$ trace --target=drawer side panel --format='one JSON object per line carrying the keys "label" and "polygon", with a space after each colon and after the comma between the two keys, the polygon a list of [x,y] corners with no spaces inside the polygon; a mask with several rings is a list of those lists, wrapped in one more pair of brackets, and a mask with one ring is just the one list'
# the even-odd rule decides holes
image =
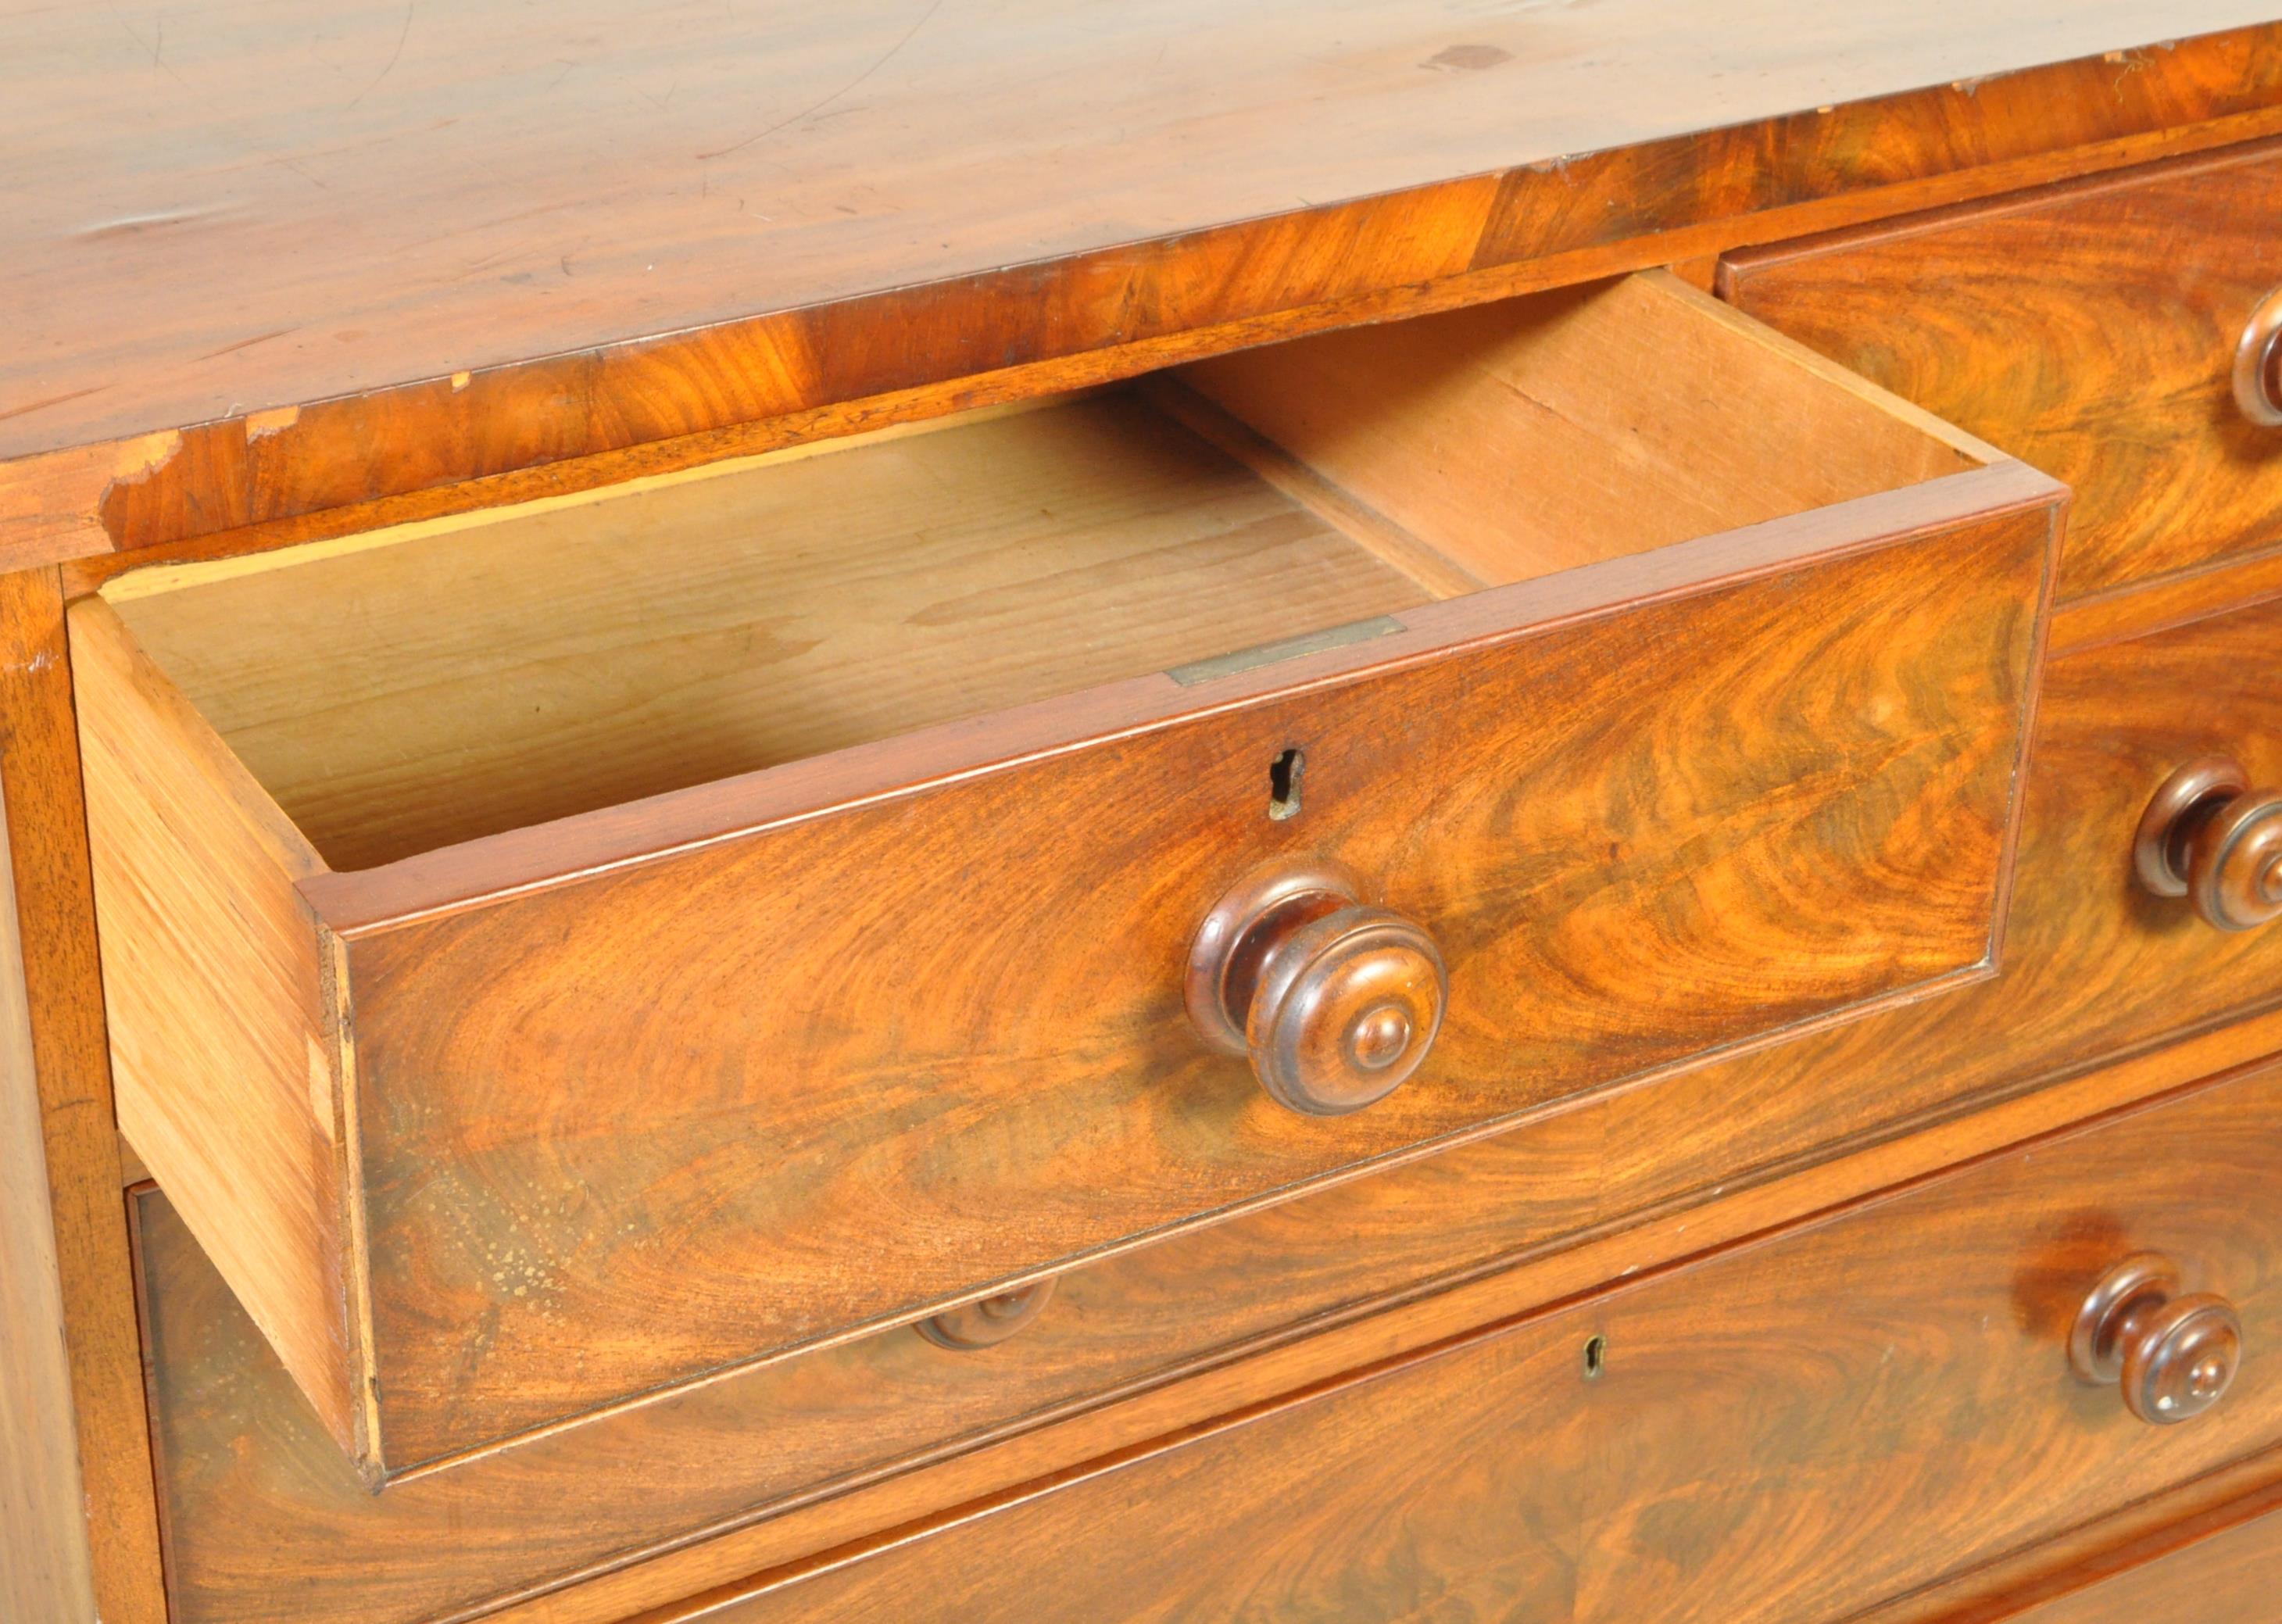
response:
{"label": "drawer side panel", "polygon": [[343,1447],[362,1454],[366,1441],[345,1290],[350,1228],[344,1218],[340,1082],[322,927],[294,888],[317,861],[206,726],[139,651],[109,607],[92,598],[72,606],[69,624],[115,1101],[122,1131],[222,1270]]}

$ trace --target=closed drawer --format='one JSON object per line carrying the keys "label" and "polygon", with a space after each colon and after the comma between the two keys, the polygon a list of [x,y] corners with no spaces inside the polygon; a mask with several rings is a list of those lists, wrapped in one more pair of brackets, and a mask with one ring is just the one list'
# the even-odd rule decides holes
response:
{"label": "closed drawer", "polygon": [[[2270,1070],[1970,1169],[1710,1260],[1246,1414],[1199,1435],[773,1575],[699,1613],[710,1624],[889,1617],[950,1620],[1370,1619],[1453,1616],[1587,1620],[1828,1620],[2054,1533],[2281,1439],[2282,1205],[2271,1172],[2282,1150],[2282,1076]],[[2238,1371],[2216,1405],[2181,1425],[2151,1425],[2128,1410],[2115,1382],[2081,1379],[2069,1351],[2080,1311],[2121,1261],[2153,1251],[2166,1255],[2189,1296],[2151,1296],[2127,1368],[2144,1377],[2193,1325],[2213,1381]],[[2247,1354],[2218,1359],[2230,1304]]]}
{"label": "closed drawer", "polygon": [[[882,438],[585,503],[209,568],[124,577],[71,615],[116,1084],[126,1133],[341,1441],[376,1480],[683,1380],[861,1333],[1509,1123],[1550,1103],[1988,975],[2059,489],[1665,278],[1643,278],[1217,361],[1171,384]],[[1265,865],[1339,865],[1353,904],[1280,914],[1283,1012],[1220,1053],[1201,1035],[1190,966],[1202,921]],[[1291,1108],[1295,1091],[1366,1087],[1424,1053],[1417,1075],[1370,1108],[1334,1116]]]}
{"label": "closed drawer", "polygon": [[[1720,291],[1740,308],[2063,480],[2076,493],[2060,578],[2062,601],[2282,543],[2282,377],[2270,363],[2282,284],[2282,149],[2265,142],[2237,150],[1728,256],[1720,271]],[[2258,421],[2237,400],[2237,371],[2265,402]],[[2266,335],[2238,368],[2247,332]]]}

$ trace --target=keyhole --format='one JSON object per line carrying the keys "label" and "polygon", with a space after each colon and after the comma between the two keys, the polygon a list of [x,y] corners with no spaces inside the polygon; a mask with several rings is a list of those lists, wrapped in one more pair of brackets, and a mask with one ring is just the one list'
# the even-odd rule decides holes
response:
{"label": "keyhole", "polygon": [[1305,758],[1300,750],[1292,747],[1281,752],[1271,764],[1269,815],[1271,820],[1285,820],[1297,815],[1300,809],[1300,782]]}
{"label": "keyhole", "polygon": [[1606,1340],[1603,1335],[1596,1334],[1588,1339],[1584,1348],[1584,1373],[1587,1380],[1595,1380],[1602,1375],[1605,1368],[1606,1350]]}

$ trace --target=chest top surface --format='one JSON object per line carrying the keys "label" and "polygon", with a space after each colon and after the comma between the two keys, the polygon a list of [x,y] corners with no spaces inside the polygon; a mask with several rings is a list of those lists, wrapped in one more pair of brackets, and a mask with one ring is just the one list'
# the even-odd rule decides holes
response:
{"label": "chest top surface", "polygon": [[[0,272],[12,340],[0,353],[0,548],[12,563],[137,545],[750,421],[772,412],[1450,277],[1768,207],[2271,110],[2282,101],[2282,31],[2270,0],[1759,0],[1715,6],[1657,0],[1354,0],[1070,6],[1048,0],[872,0],[841,5],[286,2],[173,8],[24,6],[0,12],[0,182],[9,224]],[[122,511],[118,482],[145,482],[163,517]],[[223,442],[182,443],[179,430],[233,423]],[[849,319],[749,324],[820,309]],[[345,486],[305,470],[352,463]]]}

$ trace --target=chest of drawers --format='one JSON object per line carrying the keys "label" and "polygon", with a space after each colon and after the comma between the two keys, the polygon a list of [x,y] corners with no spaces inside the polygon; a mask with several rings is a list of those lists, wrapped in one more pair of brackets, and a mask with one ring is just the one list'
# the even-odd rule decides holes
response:
{"label": "chest of drawers", "polygon": [[[33,128],[69,130],[17,265],[38,338],[0,387],[0,803],[8,845],[7,1344],[4,1617],[212,1624],[641,1624],[788,1618],[1944,1620],[2122,1616],[2159,1589],[2230,1620],[2276,1560],[2282,934],[2282,715],[2266,677],[2281,639],[2281,25],[2252,16],[1766,14],[1720,22],[1626,4],[1456,19],[1407,4],[1228,18],[998,13],[680,20],[650,46],[585,39],[541,89],[528,25],[485,5],[374,46],[370,86],[213,125],[169,89],[152,111],[198,135],[162,161],[90,122],[122,43],[74,16],[12,22]],[[173,86],[282,82],[323,30],[212,19],[146,61]],[[805,109],[741,134],[755,83]]]}

